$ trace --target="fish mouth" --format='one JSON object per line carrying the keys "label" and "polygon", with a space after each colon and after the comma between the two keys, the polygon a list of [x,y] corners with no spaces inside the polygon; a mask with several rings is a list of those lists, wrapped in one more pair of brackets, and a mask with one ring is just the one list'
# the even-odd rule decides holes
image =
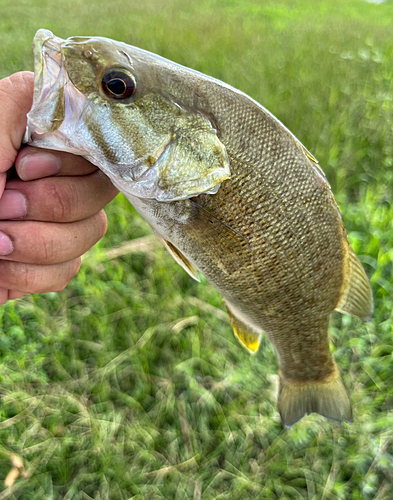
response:
{"label": "fish mouth", "polygon": [[62,48],[66,41],[54,35],[50,30],[40,29],[36,34],[33,41],[34,65],[34,90],[33,105],[27,116],[27,124],[23,142],[38,147],[70,152],[76,154],[83,154],[70,138],[69,128],[75,115],[80,116],[86,100],[76,90],[69,79],[65,66]]}
{"label": "fish mouth", "polygon": [[28,115],[28,124],[34,125],[34,134],[41,134],[57,130],[65,118],[65,98],[64,89],[67,83],[67,74],[64,67],[61,51],[61,47],[64,41],[54,35],[48,30],[40,29],[36,34],[33,42],[34,62],[34,90],[33,107],[31,111]]}
{"label": "fish mouth", "polygon": [[40,29],[36,34],[33,41],[34,65],[34,71],[35,75],[34,84],[34,101],[39,102],[46,98],[51,89],[46,82],[53,82],[57,81],[64,71],[61,51],[61,47],[65,40],[58,38],[50,30]]}

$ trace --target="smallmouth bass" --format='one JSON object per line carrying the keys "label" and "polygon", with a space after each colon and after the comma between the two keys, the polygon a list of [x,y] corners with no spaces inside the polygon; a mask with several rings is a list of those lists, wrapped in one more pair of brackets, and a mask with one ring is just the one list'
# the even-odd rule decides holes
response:
{"label": "smallmouth bass", "polygon": [[34,40],[35,72],[34,102],[28,118],[25,142],[35,146],[82,155],[105,172],[151,226],[176,261],[196,280],[198,269],[223,296],[235,335],[252,354],[258,350],[261,333],[265,332],[275,348],[279,364],[280,383],[278,407],[284,426],[290,426],[308,413],[315,412],[337,421],[352,420],[351,405],[338,368],[329,351],[328,328],[330,314],[334,309],[368,320],[373,312],[372,290],[364,270],[349,244],[339,211],[326,178],[318,163],[299,141],[269,112],[245,94],[217,80],[135,47],[100,37],[71,37],[64,41],[46,30],[39,30]]}

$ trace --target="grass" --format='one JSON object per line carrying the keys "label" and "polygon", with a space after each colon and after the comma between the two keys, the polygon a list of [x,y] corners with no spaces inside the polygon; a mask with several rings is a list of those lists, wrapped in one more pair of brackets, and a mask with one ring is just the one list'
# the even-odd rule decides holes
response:
{"label": "grass", "polygon": [[[142,248],[114,258],[108,251],[123,242],[151,235],[148,227],[121,195],[108,207],[109,227],[107,235],[88,255],[80,272],[64,292],[23,298],[0,309],[0,499],[32,499],[102,500],[106,499],[243,500],[247,499],[386,500],[393,497],[393,345],[392,341],[393,281],[392,273],[393,243],[393,41],[391,35],[393,5],[391,1],[376,5],[357,0],[285,0],[261,2],[254,0],[168,0],[94,2],[38,0],[2,1],[0,21],[1,60],[0,77],[22,69],[32,69],[31,41],[36,30],[42,26],[63,37],[96,33],[137,45],[228,82],[262,103],[288,126],[320,162],[331,183],[352,242],[371,279],[375,296],[375,316],[367,325],[348,316],[333,314],[330,329],[332,350],[352,394],[355,417],[354,424],[335,425],[313,415],[284,432],[276,411],[275,374],[278,368],[272,347],[265,338],[259,355],[251,358],[235,341],[219,295],[204,280],[197,284],[149,237]],[[17,456],[23,460],[25,471],[9,489],[3,484]]]}

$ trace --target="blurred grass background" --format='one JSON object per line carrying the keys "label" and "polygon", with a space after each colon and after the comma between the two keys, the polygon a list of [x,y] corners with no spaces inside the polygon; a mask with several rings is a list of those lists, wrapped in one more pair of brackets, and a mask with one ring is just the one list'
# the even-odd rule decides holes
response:
{"label": "blurred grass background", "polygon": [[[33,69],[31,42],[37,28],[48,28],[61,37],[98,34],[136,45],[223,80],[252,96],[280,119],[319,160],[332,185],[352,243],[370,277],[375,295],[375,315],[371,324],[333,313],[330,329],[332,348],[352,395],[355,423],[338,426],[312,415],[284,432],[276,410],[275,378],[277,364],[272,347],[265,338],[258,356],[250,357],[235,341],[219,295],[204,281],[197,285],[150,237],[150,229],[121,195],[108,207],[109,227],[106,237],[88,254],[81,271],[64,292],[25,298],[0,308],[0,499],[136,499],[216,500],[279,499],[337,500],[346,499],[384,500],[393,498],[393,345],[392,341],[393,173],[393,3],[372,4],[359,0],[280,0],[276,1],[238,0],[99,1],[3,0],[0,6],[1,78],[21,69]],[[7,489],[3,483],[17,456],[22,459],[27,473]],[[148,237],[117,258],[108,251],[122,242]]]}

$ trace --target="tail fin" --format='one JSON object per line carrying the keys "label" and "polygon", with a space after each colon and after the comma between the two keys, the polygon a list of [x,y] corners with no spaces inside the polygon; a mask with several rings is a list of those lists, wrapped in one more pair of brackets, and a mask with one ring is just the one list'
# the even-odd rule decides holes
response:
{"label": "tail fin", "polygon": [[310,382],[286,381],[284,377],[280,375],[280,386],[278,403],[278,407],[284,427],[289,427],[298,421],[304,416],[314,412],[333,420],[340,422],[344,420],[351,421],[352,417],[351,403],[344,385],[338,367],[335,371],[326,381]]}

